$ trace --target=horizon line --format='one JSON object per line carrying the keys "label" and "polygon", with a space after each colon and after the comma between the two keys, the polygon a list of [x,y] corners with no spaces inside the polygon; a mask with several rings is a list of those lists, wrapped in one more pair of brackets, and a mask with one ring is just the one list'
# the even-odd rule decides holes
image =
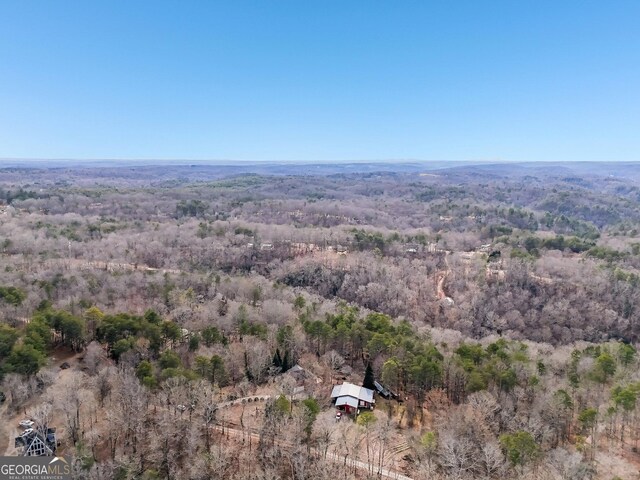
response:
{"label": "horizon line", "polygon": [[337,164],[410,164],[444,163],[457,164],[463,163],[468,164],[544,164],[561,163],[566,164],[589,163],[608,163],[613,164],[640,163],[640,160],[621,160],[617,161],[597,160],[514,160],[497,158],[493,159],[477,159],[457,160],[401,158],[381,159],[350,159],[328,160],[307,160],[303,159],[295,160],[287,159],[279,160],[275,159],[263,160],[213,159],[163,158],[71,158],[13,157],[0,157],[0,164],[5,163],[22,162],[43,163],[47,162],[58,163],[78,163],[85,164],[111,162],[116,163],[134,163],[152,165],[156,162],[175,165],[231,165],[244,164],[248,165],[263,164],[320,164],[324,165]]}

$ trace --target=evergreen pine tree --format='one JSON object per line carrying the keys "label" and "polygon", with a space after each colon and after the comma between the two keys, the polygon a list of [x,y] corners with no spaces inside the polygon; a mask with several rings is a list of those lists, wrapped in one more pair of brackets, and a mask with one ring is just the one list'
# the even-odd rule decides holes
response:
{"label": "evergreen pine tree", "polygon": [[374,379],[375,381],[374,374],[374,373],[370,363],[368,363],[365,372],[365,374],[362,386],[369,389],[374,390],[375,390]]}
{"label": "evergreen pine tree", "polygon": [[279,349],[276,349],[276,353],[274,354],[273,361],[273,366],[281,368],[284,372],[283,363]]}

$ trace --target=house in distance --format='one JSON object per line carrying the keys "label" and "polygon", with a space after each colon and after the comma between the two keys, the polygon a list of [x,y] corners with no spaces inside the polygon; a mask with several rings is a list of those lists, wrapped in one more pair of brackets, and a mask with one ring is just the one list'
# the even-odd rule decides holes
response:
{"label": "house in distance", "polygon": [[334,402],[337,409],[349,414],[356,413],[360,409],[373,409],[375,404],[374,395],[374,391],[367,388],[344,382],[343,384],[334,386],[331,394],[332,402]]}
{"label": "house in distance", "polygon": [[56,428],[46,428],[41,431],[32,428],[28,428],[20,436],[15,438],[15,448],[22,448],[22,456],[54,456],[56,449]]}

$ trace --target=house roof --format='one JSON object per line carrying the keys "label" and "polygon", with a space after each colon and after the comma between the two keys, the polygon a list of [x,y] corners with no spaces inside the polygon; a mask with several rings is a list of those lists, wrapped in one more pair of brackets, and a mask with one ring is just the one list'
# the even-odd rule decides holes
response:
{"label": "house roof", "polygon": [[376,388],[378,391],[379,392],[385,395],[386,395],[390,392],[385,387],[378,382],[374,380],[374,384]]}
{"label": "house roof", "polygon": [[25,456],[34,456],[53,455],[55,444],[55,429],[47,429],[46,440],[42,434],[36,431],[33,431],[25,435],[15,438],[15,448],[24,447],[23,454]]}
{"label": "house roof", "polygon": [[360,386],[345,382],[343,384],[334,386],[332,392],[331,397],[334,398],[342,397],[346,396],[355,398],[370,403],[374,403],[373,397],[374,391]]}
{"label": "house roof", "polygon": [[359,403],[358,399],[352,397],[346,396],[342,396],[344,397],[338,397],[335,403],[336,407],[347,405],[354,408],[357,408]]}

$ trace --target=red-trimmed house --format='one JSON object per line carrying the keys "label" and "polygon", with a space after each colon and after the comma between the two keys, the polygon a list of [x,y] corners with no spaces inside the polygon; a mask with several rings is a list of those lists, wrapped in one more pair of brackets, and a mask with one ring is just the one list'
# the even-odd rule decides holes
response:
{"label": "red-trimmed house", "polygon": [[346,382],[342,384],[334,386],[331,395],[332,400],[335,404],[337,409],[349,414],[356,413],[358,409],[373,409],[375,404],[374,395],[374,391],[369,389]]}

